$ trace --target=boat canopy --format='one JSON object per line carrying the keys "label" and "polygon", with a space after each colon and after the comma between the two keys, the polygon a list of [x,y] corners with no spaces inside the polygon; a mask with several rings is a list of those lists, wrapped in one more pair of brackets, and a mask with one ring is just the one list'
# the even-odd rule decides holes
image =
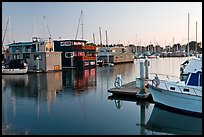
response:
{"label": "boat canopy", "polygon": [[186,85],[195,86],[202,86],[202,73],[203,72],[199,71],[195,73],[189,73],[186,79],[185,83]]}

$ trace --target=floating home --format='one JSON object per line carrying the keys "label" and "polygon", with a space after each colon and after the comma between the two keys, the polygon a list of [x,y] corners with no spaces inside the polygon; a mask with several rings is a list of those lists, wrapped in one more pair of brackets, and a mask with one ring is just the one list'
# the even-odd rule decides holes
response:
{"label": "floating home", "polygon": [[100,47],[102,48],[98,48],[97,60],[101,60],[105,63],[103,64],[111,63],[116,64],[123,63],[134,62],[134,55],[130,48],[124,47]]}
{"label": "floating home", "polygon": [[53,41],[51,41],[50,37],[48,40],[44,40],[36,37],[32,37],[32,42],[22,42],[14,43],[7,45],[9,48],[9,58],[10,60],[15,59],[26,59],[26,60],[28,64],[28,72],[35,72],[36,70],[40,70],[41,72],[56,71],[60,70],[62,69],[61,60],[61,52],[54,52],[54,45]]}
{"label": "floating home", "polygon": [[85,40],[55,40],[54,43],[54,50],[57,51],[62,52],[62,67],[63,69],[70,68],[76,68],[81,67],[79,68],[86,67],[96,67],[96,46],[86,45],[87,41]]}

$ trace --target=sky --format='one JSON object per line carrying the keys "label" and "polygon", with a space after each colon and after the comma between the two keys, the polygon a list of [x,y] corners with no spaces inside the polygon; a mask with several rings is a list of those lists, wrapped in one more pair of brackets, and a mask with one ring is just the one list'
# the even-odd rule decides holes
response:
{"label": "sky", "polygon": [[[83,39],[87,40],[88,42],[93,43],[93,32],[95,36],[95,43],[100,44],[100,37],[99,26],[101,29],[102,39],[102,43],[106,45],[106,30],[107,34],[108,44],[122,44],[126,45],[130,44],[139,45],[158,44],[163,47],[175,43],[186,44],[188,41],[188,13],[189,15],[189,41],[196,41],[196,20],[197,22],[197,41],[202,43],[202,2],[2,2],[2,42],[4,37],[7,21],[10,16],[10,25],[5,37],[4,44],[14,41],[18,42],[25,41],[30,41],[35,34],[34,28],[36,28],[36,35],[39,37],[43,37],[44,33],[48,38],[50,33],[53,40],[64,39],[75,39],[78,28],[78,32],[77,39],[82,39],[82,30],[83,32]],[[83,11],[83,31],[80,22],[79,29],[78,27],[80,17],[81,15],[81,11]],[[49,29],[45,29],[45,21]]]}

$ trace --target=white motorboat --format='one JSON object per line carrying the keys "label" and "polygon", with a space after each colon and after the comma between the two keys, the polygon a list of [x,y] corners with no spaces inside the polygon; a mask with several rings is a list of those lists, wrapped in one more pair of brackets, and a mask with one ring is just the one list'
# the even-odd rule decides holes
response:
{"label": "white motorboat", "polygon": [[199,115],[202,115],[202,72],[199,71],[195,73],[189,73],[186,80],[184,81],[178,81],[162,80],[156,75],[155,79],[148,83],[149,90],[152,96],[154,102],[171,108],[176,110],[179,111],[191,113]]}
{"label": "white motorboat", "polygon": [[26,62],[26,61],[18,59],[16,60],[12,60],[7,64],[2,65],[2,74],[26,74],[28,70],[28,66]]}

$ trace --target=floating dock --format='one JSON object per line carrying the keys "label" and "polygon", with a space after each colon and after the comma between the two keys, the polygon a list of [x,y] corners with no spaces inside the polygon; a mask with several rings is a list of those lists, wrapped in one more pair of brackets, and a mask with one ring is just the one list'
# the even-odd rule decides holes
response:
{"label": "floating dock", "polygon": [[123,95],[135,97],[143,99],[151,98],[151,95],[148,89],[147,88],[143,89],[138,87],[136,87],[136,81],[132,81],[132,82],[127,83],[121,86],[121,88],[112,88],[107,91],[115,95]]}

